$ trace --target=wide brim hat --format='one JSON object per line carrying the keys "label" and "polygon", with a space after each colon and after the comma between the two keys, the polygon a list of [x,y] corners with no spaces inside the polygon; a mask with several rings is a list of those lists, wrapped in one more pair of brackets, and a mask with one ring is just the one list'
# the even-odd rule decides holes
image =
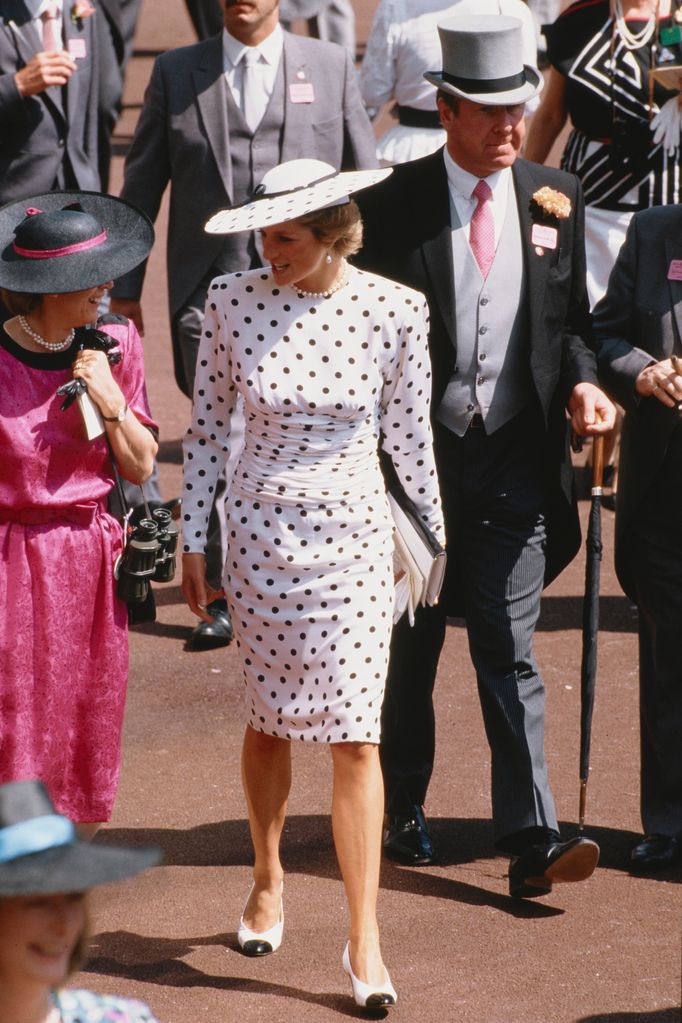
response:
{"label": "wide brim hat", "polygon": [[473,16],[447,18],[438,25],[443,61],[443,71],[430,71],[423,74],[425,79],[446,93],[484,105],[514,105],[524,103],[536,96],[544,87],[544,80],[537,68],[523,63],[523,47],[522,24],[518,19],[501,15]]}
{"label": "wide brim hat", "polygon": [[138,849],[83,842],[78,839],[74,826],[66,817],[57,814],[42,783],[32,780],[9,783],[0,786],[0,897],[39,895],[85,891],[100,884],[126,879],[158,863],[161,858],[161,851],[152,847]]}
{"label": "wide brim hat", "polygon": [[267,172],[253,194],[246,202],[219,212],[212,216],[205,226],[206,232],[213,234],[227,234],[253,230],[296,219],[308,213],[346,202],[353,193],[382,181],[392,172],[392,168],[339,172],[330,164],[315,159],[297,159],[280,164]]}
{"label": "wide brim hat", "polygon": [[0,207],[0,287],[10,291],[36,294],[73,292],[88,289],[116,279],[138,265],[146,258],[154,242],[153,226],[145,214],[126,201],[96,192],[67,190],[39,194]]}

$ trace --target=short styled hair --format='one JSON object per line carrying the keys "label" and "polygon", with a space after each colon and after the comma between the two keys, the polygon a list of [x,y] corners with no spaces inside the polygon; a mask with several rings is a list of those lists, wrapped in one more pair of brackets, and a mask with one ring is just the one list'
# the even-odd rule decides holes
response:
{"label": "short styled hair", "polygon": [[363,228],[360,211],[354,200],[348,202],[313,211],[298,218],[298,223],[308,228],[321,243],[328,246],[336,253],[343,257],[350,256],[358,252],[362,246]]}
{"label": "short styled hair", "polygon": [[16,315],[27,315],[39,308],[43,298],[42,294],[15,292],[4,289],[0,289],[0,298],[11,314]]}

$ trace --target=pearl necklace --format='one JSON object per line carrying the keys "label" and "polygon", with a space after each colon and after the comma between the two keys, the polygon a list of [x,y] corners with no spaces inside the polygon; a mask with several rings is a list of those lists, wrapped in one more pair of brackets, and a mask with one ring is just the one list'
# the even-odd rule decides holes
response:
{"label": "pearl necklace", "polygon": [[72,328],[67,336],[63,341],[57,342],[50,342],[46,340],[39,334],[32,329],[23,315],[18,315],[18,322],[26,334],[37,344],[51,352],[63,352],[72,344],[75,334],[75,328]]}
{"label": "pearl necklace", "polygon": [[652,11],[643,28],[637,34],[631,31],[626,21],[621,0],[614,0],[613,7],[613,15],[618,34],[625,48],[631,51],[638,49],[649,42],[653,35],[657,26],[659,4],[657,0]]}
{"label": "pearl necklace", "polygon": [[321,292],[306,291],[294,283],[292,286],[301,298],[326,298],[330,297],[341,289],[346,284],[346,274],[347,264],[343,260],[340,275],[333,285],[328,290]]}

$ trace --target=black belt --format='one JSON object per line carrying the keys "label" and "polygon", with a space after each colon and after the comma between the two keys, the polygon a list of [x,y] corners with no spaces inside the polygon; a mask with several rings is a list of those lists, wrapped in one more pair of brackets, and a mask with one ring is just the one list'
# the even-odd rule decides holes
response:
{"label": "black belt", "polygon": [[396,108],[398,116],[399,123],[404,126],[416,128],[425,128],[436,129],[441,128],[440,116],[437,111],[425,110],[402,106],[398,105]]}

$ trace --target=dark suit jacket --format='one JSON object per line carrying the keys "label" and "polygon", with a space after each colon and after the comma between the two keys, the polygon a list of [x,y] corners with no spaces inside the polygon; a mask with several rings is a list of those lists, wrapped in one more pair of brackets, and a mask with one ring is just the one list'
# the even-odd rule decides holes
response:
{"label": "dark suit jacket", "polygon": [[[230,137],[223,71],[222,34],[197,44],[168,52],[157,58],[126,167],[122,197],[140,207],[154,221],[167,183],[171,185],[167,264],[171,315],[177,311],[215,263],[224,242],[221,236],[206,234],[203,229],[211,214],[244,198],[233,196],[230,151]],[[304,157],[321,159],[340,169],[376,166],[374,135],[360,98],[353,64],[343,48],[337,45],[284,33],[285,119],[282,132],[281,161]],[[116,283],[115,296],[139,299],[144,275],[144,265]],[[313,103],[291,103],[288,86],[304,79],[312,83],[315,97]]]}
{"label": "dark suit jacket", "polygon": [[70,4],[65,2],[63,14],[67,49],[70,41],[78,41],[77,46],[85,45],[86,57],[76,59],[77,69],[64,89],[53,88],[33,97],[21,98],[13,77],[42,47],[42,41],[22,0],[4,0],[0,13],[0,202],[4,203],[51,189],[66,152],[79,188],[97,190],[99,186],[97,146],[98,45],[95,24],[99,13],[74,24],[69,16]]}
{"label": "dark suit jacket", "polygon": [[[682,209],[678,206],[661,206],[634,214],[626,239],[610,277],[606,295],[594,310],[594,331],[600,381],[604,387],[626,410],[621,443],[616,520],[616,569],[623,589],[632,596],[632,581],[624,537],[640,505],[662,464],[672,433],[679,421],[677,412],[667,408],[655,398],[640,398],[635,391],[635,381],[641,370],[653,361],[660,361],[682,352],[682,281],[667,280],[671,260],[682,261]],[[680,524],[671,522],[671,529],[677,529]]]}
{"label": "dark suit jacket", "polygon": [[[544,438],[528,437],[528,445],[542,443],[547,451],[548,532],[546,581],[550,581],[570,561],[579,548],[580,533],[574,489],[565,406],[573,386],[580,381],[597,382],[595,359],[583,340],[589,336],[590,324],[585,284],[584,215],[581,188],[574,176],[518,159],[512,168],[522,234],[530,331],[530,370],[545,429]],[[456,363],[457,347],[449,195],[442,150],[430,156],[396,167],[388,180],[356,195],[365,223],[365,243],[356,261],[369,269],[413,287],[427,295],[431,319],[429,343],[433,372],[432,411],[438,408]],[[573,208],[569,218],[555,222],[559,232],[559,246],[540,255],[531,241],[533,218],[531,197],[541,186],[550,186],[568,195]],[[444,593],[447,608],[457,611],[457,593]]]}

